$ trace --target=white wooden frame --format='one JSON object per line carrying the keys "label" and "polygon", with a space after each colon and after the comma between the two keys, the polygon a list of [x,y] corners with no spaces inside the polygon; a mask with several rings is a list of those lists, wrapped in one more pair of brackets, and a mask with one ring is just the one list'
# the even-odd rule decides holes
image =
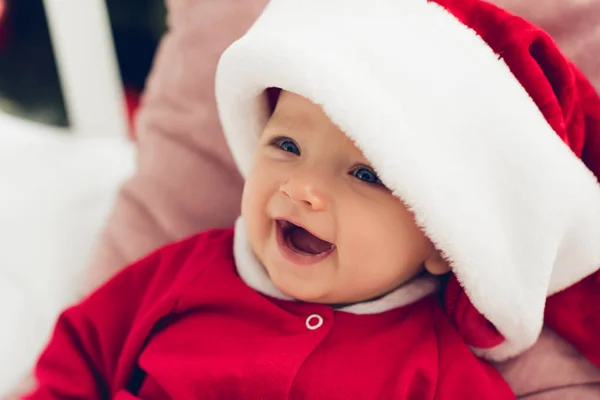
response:
{"label": "white wooden frame", "polygon": [[123,90],[114,47],[108,14],[104,0],[44,0],[46,13],[67,112],[69,118],[71,131],[78,135],[126,135],[128,128]]}

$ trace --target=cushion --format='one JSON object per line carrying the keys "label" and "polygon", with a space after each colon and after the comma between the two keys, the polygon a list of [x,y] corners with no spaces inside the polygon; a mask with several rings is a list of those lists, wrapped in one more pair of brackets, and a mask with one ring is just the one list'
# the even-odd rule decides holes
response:
{"label": "cushion", "polygon": [[0,228],[0,239],[2,246],[0,257],[0,378],[0,399],[30,369],[51,332],[58,314],[66,305],[77,299],[76,287],[80,286],[98,236],[111,210],[118,190],[124,179],[132,174],[134,162],[134,148],[125,137],[85,134],[73,135],[65,130],[23,120],[0,112]]}

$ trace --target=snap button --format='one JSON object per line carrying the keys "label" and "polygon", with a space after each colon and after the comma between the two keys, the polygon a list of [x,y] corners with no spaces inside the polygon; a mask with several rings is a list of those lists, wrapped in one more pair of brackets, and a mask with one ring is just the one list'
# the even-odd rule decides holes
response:
{"label": "snap button", "polygon": [[323,325],[323,319],[320,315],[316,314],[314,314],[309,316],[306,320],[306,327],[310,330],[315,330],[319,328]]}

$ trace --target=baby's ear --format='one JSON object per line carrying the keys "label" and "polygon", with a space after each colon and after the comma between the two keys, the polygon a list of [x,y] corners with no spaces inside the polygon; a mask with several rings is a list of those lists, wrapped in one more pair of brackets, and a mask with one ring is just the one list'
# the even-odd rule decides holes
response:
{"label": "baby's ear", "polygon": [[428,257],[424,262],[425,267],[428,272],[433,275],[442,275],[451,271],[450,265],[438,250],[434,250]]}

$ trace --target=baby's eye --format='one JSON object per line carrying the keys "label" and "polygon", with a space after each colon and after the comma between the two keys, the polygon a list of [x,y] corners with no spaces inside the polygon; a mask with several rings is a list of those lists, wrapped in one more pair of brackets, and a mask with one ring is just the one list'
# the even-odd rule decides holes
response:
{"label": "baby's eye", "polygon": [[360,166],[351,171],[351,175],[359,179],[360,180],[371,184],[382,185],[381,181],[375,172],[371,169],[364,166]]}
{"label": "baby's eye", "polygon": [[280,149],[286,152],[290,152],[299,156],[300,152],[299,146],[291,139],[286,137],[277,137],[270,142],[271,145]]}

